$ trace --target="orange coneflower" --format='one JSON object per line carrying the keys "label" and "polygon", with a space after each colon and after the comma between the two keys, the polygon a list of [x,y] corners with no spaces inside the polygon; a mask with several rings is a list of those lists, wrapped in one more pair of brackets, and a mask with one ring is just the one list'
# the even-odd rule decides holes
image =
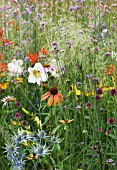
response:
{"label": "orange coneflower", "polygon": [[58,92],[58,91],[57,87],[53,86],[52,86],[49,91],[50,92],[48,92],[43,95],[42,96],[41,100],[44,100],[49,97],[47,105],[50,106],[51,106],[54,101],[54,106],[55,106],[61,102],[61,100],[64,100],[64,98],[62,94]]}
{"label": "orange coneflower", "polygon": [[38,52],[34,53],[36,54],[29,53],[28,56],[32,64],[33,64],[39,61],[38,54]]}
{"label": "orange coneflower", "polygon": [[48,49],[44,48],[39,51],[39,52],[43,54],[43,55],[47,55],[47,50]]}
{"label": "orange coneflower", "polygon": [[114,65],[112,64],[106,67],[104,72],[106,76],[107,75],[112,75],[113,74],[115,69],[114,70]]}

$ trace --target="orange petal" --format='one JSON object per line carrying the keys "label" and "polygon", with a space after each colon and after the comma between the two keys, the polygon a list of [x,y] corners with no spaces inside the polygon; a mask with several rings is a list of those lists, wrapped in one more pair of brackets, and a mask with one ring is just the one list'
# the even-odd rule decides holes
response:
{"label": "orange petal", "polygon": [[58,99],[59,97],[57,93],[55,96],[54,94],[54,106],[56,106],[58,102]]}
{"label": "orange petal", "polygon": [[42,94],[41,100],[44,100],[50,96],[50,92],[45,93],[43,96]]}
{"label": "orange petal", "polygon": [[64,99],[64,97],[60,92],[59,95],[62,99],[63,101]]}
{"label": "orange petal", "polygon": [[53,99],[53,95],[51,95],[48,101],[47,105],[50,106],[52,105]]}

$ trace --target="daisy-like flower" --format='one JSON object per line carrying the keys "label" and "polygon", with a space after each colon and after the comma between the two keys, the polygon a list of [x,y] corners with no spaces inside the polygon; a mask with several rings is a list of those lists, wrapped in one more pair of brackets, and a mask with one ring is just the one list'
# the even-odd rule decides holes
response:
{"label": "daisy-like flower", "polygon": [[63,120],[59,120],[59,123],[64,124],[70,123],[74,121],[74,119],[69,120],[67,119]]}
{"label": "daisy-like flower", "polygon": [[28,71],[30,74],[28,80],[29,83],[37,83],[39,86],[41,84],[41,80],[43,82],[47,81],[47,76],[43,67],[41,63],[36,63],[34,67],[33,68],[29,67],[28,70]]}
{"label": "daisy-like flower", "polygon": [[9,75],[12,76],[17,76],[17,77],[22,74],[23,70],[22,66],[23,62],[22,60],[18,60],[14,59],[11,61],[12,62],[8,64],[8,69],[10,73]]}
{"label": "daisy-like flower", "polygon": [[59,74],[57,72],[58,68],[57,65],[57,61],[54,59],[52,60],[51,61],[49,64],[44,64],[43,67],[45,68],[45,72],[52,74],[50,75],[54,77],[59,77]]}
{"label": "daisy-like flower", "polygon": [[5,106],[8,102],[14,101],[17,99],[12,96],[8,96],[4,98],[0,101],[4,103]]}
{"label": "daisy-like flower", "polygon": [[61,100],[64,100],[64,98],[62,94],[58,92],[58,91],[57,87],[53,86],[52,86],[49,91],[50,92],[48,92],[43,95],[42,94],[41,100],[44,100],[49,97],[49,99],[47,105],[50,106],[51,106],[54,101],[54,106],[56,106],[56,105],[61,103]]}

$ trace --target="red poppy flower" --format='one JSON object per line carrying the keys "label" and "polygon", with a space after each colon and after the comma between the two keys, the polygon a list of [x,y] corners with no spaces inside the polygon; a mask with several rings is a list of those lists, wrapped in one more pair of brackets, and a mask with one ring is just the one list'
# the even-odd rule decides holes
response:
{"label": "red poppy flower", "polygon": [[32,64],[33,64],[39,61],[38,54],[38,52],[34,53],[36,54],[29,53],[28,56]]}
{"label": "red poppy flower", "polygon": [[58,91],[57,87],[53,86],[52,86],[49,91],[50,92],[48,92],[43,95],[42,96],[41,100],[44,100],[49,97],[47,105],[50,106],[51,106],[54,101],[54,106],[56,106],[56,105],[61,103],[61,100],[64,100],[64,98],[62,94],[58,92]]}
{"label": "red poppy flower", "polygon": [[47,55],[47,50],[48,49],[44,48],[39,51],[39,52],[43,54],[43,55]]}

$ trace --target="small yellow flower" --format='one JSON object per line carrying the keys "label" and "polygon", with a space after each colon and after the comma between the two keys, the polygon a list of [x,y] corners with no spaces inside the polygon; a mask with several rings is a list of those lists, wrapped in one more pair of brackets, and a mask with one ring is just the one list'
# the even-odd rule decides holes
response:
{"label": "small yellow flower", "polygon": [[35,115],[34,120],[38,126],[41,122],[41,119],[40,121],[38,116],[36,116]]}
{"label": "small yellow flower", "polygon": [[23,143],[24,146],[28,146],[29,145],[27,141],[25,139]]}
{"label": "small yellow flower", "polygon": [[93,91],[89,92],[88,91],[86,92],[85,93],[86,96],[94,95],[94,92]]}
{"label": "small yellow flower", "polygon": [[77,89],[76,85],[75,84],[74,89],[76,93],[76,96],[80,96],[81,95],[81,91]]}
{"label": "small yellow flower", "polygon": [[0,89],[2,90],[6,90],[8,84],[6,83],[0,83]]}
{"label": "small yellow flower", "polygon": [[37,159],[38,157],[37,153],[36,155],[30,154],[27,158],[28,160]]}
{"label": "small yellow flower", "polygon": [[14,121],[11,123],[16,126],[16,125],[21,126],[21,124],[18,120],[18,122]]}
{"label": "small yellow flower", "polygon": [[17,80],[19,83],[22,83],[22,78],[18,77]]}

